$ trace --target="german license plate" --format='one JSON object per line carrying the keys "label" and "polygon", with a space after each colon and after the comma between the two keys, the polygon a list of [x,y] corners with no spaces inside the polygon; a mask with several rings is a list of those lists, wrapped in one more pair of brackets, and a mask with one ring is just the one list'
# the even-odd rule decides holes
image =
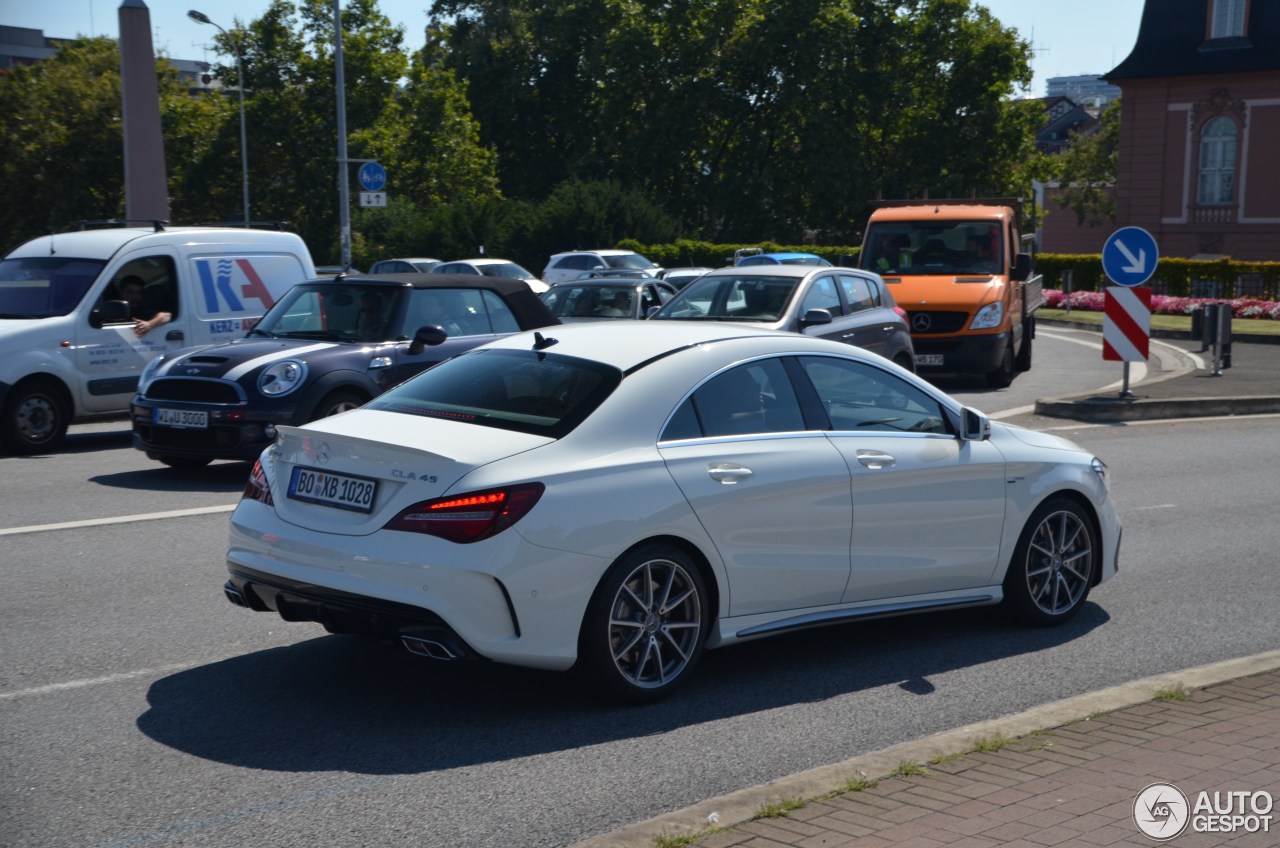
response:
{"label": "german license plate", "polygon": [[292,499],[359,512],[368,513],[372,512],[378,481],[351,475],[339,474],[298,466],[293,469],[287,494]]}
{"label": "german license plate", "polygon": [[188,410],[158,407],[153,409],[153,423],[157,425],[175,428],[199,428],[203,429],[208,427],[208,412],[203,410]]}
{"label": "german license plate", "polygon": [[914,359],[916,366],[942,366],[944,363],[944,356],[939,354],[931,355],[915,355]]}

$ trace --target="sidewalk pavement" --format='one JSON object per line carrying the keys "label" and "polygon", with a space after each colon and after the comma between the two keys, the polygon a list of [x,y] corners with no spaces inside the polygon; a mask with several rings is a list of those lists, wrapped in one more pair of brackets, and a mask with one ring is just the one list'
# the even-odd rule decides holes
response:
{"label": "sidewalk pavement", "polygon": [[[578,843],[574,848],[901,848],[1044,848],[1048,846],[1155,845],[1177,833],[1176,848],[1274,848],[1280,841],[1280,701],[1280,650],[1153,677],[903,744],[743,790]],[[1147,377],[1129,387],[1132,397],[1095,393],[1037,401],[1037,415],[1099,422],[1280,412],[1280,345],[1235,339],[1231,367],[1212,377],[1214,354],[1188,338],[1153,338]]]}
{"label": "sidewalk pavement", "polygon": [[1049,846],[1153,846],[1176,835],[1176,848],[1274,848],[1280,841],[1280,650],[1153,677],[903,744],[743,790],[576,844],[573,848],[935,848],[1045,848]]}

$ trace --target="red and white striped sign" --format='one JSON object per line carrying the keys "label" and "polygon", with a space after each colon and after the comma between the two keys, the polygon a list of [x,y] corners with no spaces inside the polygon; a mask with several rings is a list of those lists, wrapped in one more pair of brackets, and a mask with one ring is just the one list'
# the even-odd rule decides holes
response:
{"label": "red and white striped sign", "polygon": [[1109,286],[1105,293],[1103,332],[1103,359],[1110,361],[1147,361],[1149,354],[1151,289],[1147,287]]}

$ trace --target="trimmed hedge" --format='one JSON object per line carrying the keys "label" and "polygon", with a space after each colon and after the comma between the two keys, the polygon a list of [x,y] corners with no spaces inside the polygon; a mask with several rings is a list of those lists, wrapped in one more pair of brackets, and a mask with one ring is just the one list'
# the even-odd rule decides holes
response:
{"label": "trimmed hedge", "polygon": [[[1280,300],[1280,262],[1249,262],[1229,260],[1195,260],[1162,256],[1148,285],[1156,294],[1169,296],[1226,299],[1246,298],[1270,301]],[[633,240],[623,240],[617,247],[637,251],[663,267],[702,266],[715,268],[731,264],[735,249],[757,247],[767,252],[803,252],[816,254],[838,266],[846,256],[854,262],[861,248],[848,246],[785,245],[769,242],[746,244],[722,244],[693,240],[680,240],[667,244],[646,244]],[[1073,271],[1072,292],[1101,291],[1109,284],[1103,273],[1100,254],[1081,255],[1041,253],[1036,256],[1036,270],[1043,275],[1045,289],[1064,289],[1063,270]]]}
{"label": "trimmed hedge", "polygon": [[[1239,298],[1273,301],[1280,299],[1280,262],[1248,262],[1229,260],[1196,260],[1161,256],[1152,278],[1146,284],[1156,294],[1177,297],[1213,298],[1229,300]],[[1045,289],[1065,289],[1063,271],[1072,270],[1072,291],[1102,291],[1109,283],[1103,274],[1100,254],[1075,255],[1041,253],[1036,256],[1036,270],[1043,275]]]}
{"label": "trimmed hedge", "polygon": [[845,246],[783,245],[770,242],[743,244],[720,244],[711,242],[681,239],[669,244],[643,244],[634,240],[623,240],[616,247],[636,251],[662,267],[706,267],[717,268],[731,264],[735,250],[743,248],[760,248],[766,253],[783,252],[796,252],[811,253],[822,257],[834,265],[840,265],[842,257],[851,256],[856,261],[860,248]]}

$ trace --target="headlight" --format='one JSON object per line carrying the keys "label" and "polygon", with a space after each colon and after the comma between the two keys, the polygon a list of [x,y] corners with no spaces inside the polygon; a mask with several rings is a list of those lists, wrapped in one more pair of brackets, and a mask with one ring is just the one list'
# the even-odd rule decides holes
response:
{"label": "headlight", "polygon": [[975,317],[971,325],[971,329],[977,330],[998,327],[1001,323],[1003,315],[1003,306],[1002,302],[997,301],[982,308]]}
{"label": "headlight", "polygon": [[144,395],[147,388],[166,359],[165,355],[160,355],[151,360],[144,368],[140,376],[137,392]]}
{"label": "headlight", "polygon": [[1108,466],[1100,459],[1094,457],[1091,461],[1091,465],[1092,469],[1102,482],[1105,488],[1109,491],[1109,479]]}
{"label": "headlight", "polygon": [[259,392],[265,396],[272,397],[278,397],[286,395],[298,388],[306,379],[306,364],[297,360],[284,360],[269,365],[262,371],[257,383]]}

